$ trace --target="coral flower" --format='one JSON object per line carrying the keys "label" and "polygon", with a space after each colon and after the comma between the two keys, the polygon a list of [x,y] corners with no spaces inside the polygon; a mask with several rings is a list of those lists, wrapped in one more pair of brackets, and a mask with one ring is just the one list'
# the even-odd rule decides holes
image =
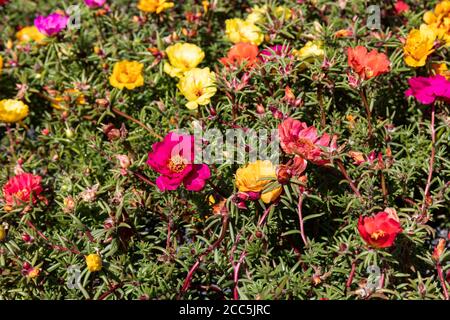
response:
{"label": "coral flower", "polygon": [[3,196],[5,200],[6,205],[10,207],[18,206],[26,203],[30,203],[30,201],[35,205],[39,197],[39,196],[43,190],[41,183],[42,177],[28,173],[23,173],[10,178],[3,188]]}
{"label": "coral flower", "polygon": [[227,67],[239,67],[245,64],[245,68],[249,69],[254,67],[258,61],[257,57],[258,55],[258,48],[256,45],[249,43],[237,43],[230,49],[226,57],[219,59],[220,62]]}
{"label": "coral flower", "polygon": [[409,85],[410,87],[405,93],[407,97],[414,96],[417,100],[423,104],[430,104],[434,103],[436,99],[441,99],[445,101],[450,101],[450,82],[444,77],[440,75],[436,75],[429,77],[414,77],[408,80]]}
{"label": "coral flower", "polygon": [[34,20],[34,24],[37,28],[39,32],[49,37],[53,36],[57,34],[61,31],[67,26],[69,19],[70,18],[66,16],[58,13],[53,13],[47,16],[39,16]]}
{"label": "coral flower", "polygon": [[15,123],[20,121],[24,119],[28,114],[29,110],[28,106],[19,100],[5,99],[0,101],[0,121],[8,123]]}
{"label": "coral flower", "polygon": [[152,149],[148,156],[147,164],[156,171],[161,174],[156,180],[156,185],[161,191],[170,190],[175,190],[183,183],[187,190],[194,191],[200,191],[205,187],[206,180],[210,178],[210,172],[209,167],[205,164],[194,164],[195,152],[194,136],[190,135],[178,134],[172,132],[165,136],[164,141],[153,144]]}
{"label": "coral flower", "polygon": [[113,72],[109,79],[111,86],[121,89],[126,88],[130,90],[134,89],[143,85],[144,84],[144,80],[142,72],[144,65],[138,62],[134,61],[129,61],[125,60],[116,63],[113,68]]}
{"label": "coral flower", "polygon": [[236,44],[241,42],[250,43],[255,45],[259,45],[264,41],[264,36],[260,28],[252,22],[243,20],[238,18],[233,18],[235,19],[230,19],[226,20],[226,35],[228,39],[232,42]]}
{"label": "coral flower", "polygon": [[201,48],[196,45],[188,43],[177,43],[170,46],[166,49],[166,53],[168,57],[170,63],[165,63],[164,67],[164,71],[172,77],[182,77],[184,73],[198,66],[204,59],[205,55]]}
{"label": "coral flower", "polygon": [[89,254],[89,255],[85,257],[87,268],[90,272],[97,272],[101,270],[102,268],[102,261],[101,257],[97,254]]}
{"label": "coral flower", "polygon": [[415,67],[420,67],[425,65],[427,58],[434,50],[434,42],[436,38],[436,34],[431,28],[426,25],[422,24],[419,29],[414,29],[410,31],[407,38],[403,49],[405,62],[408,66]]}
{"label": "coral flower", "polygon": [[33,41],[39,44],[43,43],[46,37],[44,34],[40,33],[38,29],[34,26],[29,26],[23,28],[19,31],[16,33],[16,37],[19,42],[22,43],[27,43]]}
{"label": "coral flower", "polygon": [[195,68],[183,74],[184,75],[180,80],[177,86],[181,92],[189,102],[185,105],[189,109],[194,109],[198,108],[198,105],[205,105],[210,103],[210,98],[215,95],[217,89],[215,85],[215,76],[214,72],[210,72],[209,68],[205,68],[201,69]]}
{"label": "coral flower", "polygon": [[347,48],[348,58],[348,65],[358,74],[361,79],[366,80],[387,72],[390,70],[390,61],[386,55],[375,50],[368,52],[366,48],[362,46],[357,46],[356,48]]}
{"label": "coral flower", "polygon": [[84,0],[84,2],[87,6],[91,8],[95,8],[102,7],[106,2],[106,0]]}
{"label": "coral flower", "polygon": [[140,0],[137,6],[139,10],[146,12],[155,13],[159,14],[160,13],[165,10],[173,7],[174,3],[173,2],[169,2],[165,0]]}
{"label": "coral flower", "polygon": [[360,217],[358,221],[358,230],[361,236],[366,243],[375,248],[387,248],[392,246],[397,236],[402,230],[401,226],[398,220],[387,212],[378,212],[375,216],[367,217]]}
{"label": "coral flower", "polygon": [[329,163],[329,160],[323,158],[324,150],[322,149],[328,150],[335,149],[336,147],[334,140],[330,143],[331,137],[326,133],[319,137],[317,133],[317,129],[313,126],[308,127],[306,123],[291,118],[287,118],[278,126],[278,130],[280,138],[280,144],[284,152],[288,154],[295,154],[318,165],[323,165]]}
{"label": "coral flower", "polygon": [[280,195],[283,189],[281,186],[275,188],[267,191],[264,190],[271,181],[277,179],[276,166],[272,164],[272,162],[268,160],[263,161],[258,159],[257,161],[250,163],[246,166],[238,169],[236,172],[236,186],[240,192],[250,194],[250,196],[254,196],[254,194],[260,194],[261,200],[265,203],[270,203],[277,199]]}

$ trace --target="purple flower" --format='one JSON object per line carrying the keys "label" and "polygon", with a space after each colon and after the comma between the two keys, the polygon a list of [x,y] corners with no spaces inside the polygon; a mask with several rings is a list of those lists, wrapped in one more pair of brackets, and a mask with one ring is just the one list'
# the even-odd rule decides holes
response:
{"label": "purple flower", "polygon": [[405,92],[406,97],[414,96],[417,100],[423,104],[430,104],[434,103],[436,99],[441,99],[445,101],[450,101],[450,81],[447,81],[446,78],[440,75],[437,75],[429,77],[414,77],[408,80],[410,88]]}
{"label": "purple flower", "polygon": [[84,0],[84,2],[88,7],[93,8],[101,7],[105,4],[106,0]]}
{"label": "purple flower", "polygon": [[53,13],[47,16],[39,16],[35,18],[34,23],[39,32],[45,35],[50,37],[55,35],[67,26],[69,17],[62,15],[58,13]]}

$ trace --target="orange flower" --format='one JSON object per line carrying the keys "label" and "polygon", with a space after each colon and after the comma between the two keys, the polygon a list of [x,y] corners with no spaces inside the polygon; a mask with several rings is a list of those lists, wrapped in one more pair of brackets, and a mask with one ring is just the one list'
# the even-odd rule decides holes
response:
{"label": "orange flower", "polygon": [[347,48],[348,56],[348,63],[351,68],[359,75],[361,79],[366,80],[377,76],[390,70],[390,61],[386,55],[375,50],[368,53],[367,48],[360,46],[355,47],[357,48]]}
{"label": "orange flower", "polygon": [[335,32],[334,36],[337,38],[350,37],[353,35],[353,31],[349,29],[341,29],[336,32]]}
{"label": "orange flower", "polygon": [[250,68],[254,67],[258,60],[257,61],[258,50],[258,46],[250,43],[242,43],[242,42],[233,46],[229,51],[226,57],[219,59],[220,62],[227,67],[233,66],[238,67],[245,63],[245,68]]}

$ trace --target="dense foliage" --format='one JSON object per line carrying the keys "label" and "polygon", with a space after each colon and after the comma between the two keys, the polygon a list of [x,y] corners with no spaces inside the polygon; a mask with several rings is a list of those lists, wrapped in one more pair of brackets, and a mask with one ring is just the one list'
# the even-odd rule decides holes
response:
{"label": "dense foliage", "polygon": [[[438,73],[450,78],[445,66],[450,62],[444,26],[431,26],[440,15],[450,20],[450,1],[442,1],[440,14],[430,17],[438,1],[299,1],[189,0],[160,2],[159,12],[151,12],[151,1],[116,0],[95,6],[103,1],[0,0],[0,54],[2,61],[0,80],[0,99],[12,99],[16,102],[0,103],[0,225],[0,299],[448,299],[449,276],[448,251],[444,249],[448,240],[450,192],[450,162],[448,156],[450,139],[449,92],[445,78],[431,105],[417,91],[404,95],[414,84],[410,78]],[[227,162],[199,165],[179,178],[180,170],[187,170],[183,158],[166,158],[164,140],[175,128],[194,133],[195,126],[225,133],[227,129],[288,130],[281,135],[280,164]],[[80,16],[63,29],[41,35],[50,22],[35,21],[36,16],[63,13]],[[168,48],[177,43],[191,43],[201,49],[182,47],[180,52],[190,52],[195,60],[178,64]],[[434,34],[425,53],[411,52],[427,46],[427,35],[419,34],[425,45],[409,34],[425,21]],[[371,3],[380,5],[380,29],[368,27]],[[37,23],[40,31],[29,42],[20,31]],[[257,180],[250,187],[248,182],[267,170],[273,179]],[[290,133],[301,131],[288,143]],[[227,55],[234,44],[234,58]],[[136,64],[117,64],[127,60]],[[240,64],[244,50],[247,58]]]}

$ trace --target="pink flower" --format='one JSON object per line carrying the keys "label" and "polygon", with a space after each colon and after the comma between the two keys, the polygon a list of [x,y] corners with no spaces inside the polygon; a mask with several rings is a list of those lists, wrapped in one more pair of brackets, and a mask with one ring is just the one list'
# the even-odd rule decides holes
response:
{"label": "pink flower", "polygon": [[7,206],[12,207],[17,206],[31,202],[34,204],[36,203],[38,199],[40,194],[43,190],[41,183],[42,177],[28,173],[23,173],[13,177],[4,185],[3,190],[3,195]]}
{"label": "pink flower", "polygon": [[317,134],[317,129],[313,126],[308,127],[306,123],[290,118],[288,118],[280,124],[278,128],[280,139],[280,144],[283,150],[288,154],[295,154],[318,165],[323,165],[329,163],[329,160],[323,158],[324,151],[331,151],[337,148],[335,138],[331,139],[330,135],[325,133],[320,138]]}
{"label": "pink flower", "polygon": [[106,0],[84,0],[85,3],[88,7],[93,8],[101,7],[105,4]]}
{"label": "pink flower", "polygon": [[414,96],[417,100],[423,104],[430,104],[434,103],[436,99],[441,99],[445,101],[450,101],[450,81],[446,80],[446,78],[440,75],[437,75],[429,77],[414,77],[408,80],[409,85],[410,87],[405,93],[407,97]]}
{"label": "pink flower", "polygon": [[194,164],[195,153],[194,142],[194,136],[190,135],[180,135],[172,132],[165,136],[164,141],[153,144],[152,149],[153,151],[149,153],[147,164],[156,171],[161,174],[156,180],[156,184],[161,191],[170,190],[176,190],[182,182],[187,190],[195,191],[199,191],[204,188],[206,180],[210,178],[210,172],[209,167],[205,164]]}
{"label": "pink flower", "polygon": [[45,35],[50,37],[55,35],[65,28],[68,23],[69,17],[58,13],[53,13],[47,16],[39,16],[35,18],[34,23],[39,32]]}
{"label": "pink flower", "polygon": [[403,1],[399,0],[394,5],[395,12],[399,15],[403,13],[403,12],[407,12],[409,9],[409,5]]}

